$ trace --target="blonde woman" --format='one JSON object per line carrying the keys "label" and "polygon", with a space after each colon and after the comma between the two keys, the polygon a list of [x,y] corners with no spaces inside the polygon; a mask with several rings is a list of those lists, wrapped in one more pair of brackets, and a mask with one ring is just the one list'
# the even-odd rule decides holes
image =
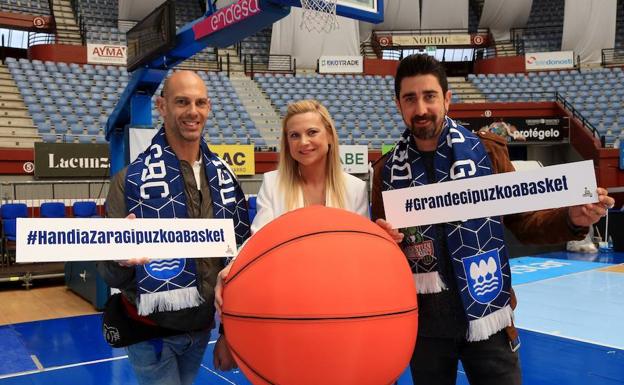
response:
{"label": "blonde woman", "polygon": [[326,108],[316,100],[303,100],[290,104],[282,123],[281,148],[278,170],[264,174],[263,182],[257,197],[257,213],[252,225],[252,233],[257,231],[266,224],[284,213],[295,209],[313,205],[321,205],[345,209],[368,217],[368,196],[365,182],[358,178],[343,172],[339,157],[338,138],[334,124]]}
{"label": "blonde woman", "polygon": [[[327,109],[316,100],[302,100],[290,104],[282,123],[281,148],[278,170],[264,174],[263,181],[257,197],[257,213],[251,226],[252,234],[274,219],[287,212],[299,208],[316,205],[345,209],[369,218],[368,195],[365,182],[343,171],[339,156],[338,139],[334,123]],[[222,285],[230,270],[231,264],[219,273],[215,290],[215,304],[220,313],[222,303]],[[401,239],[403,235],[384,222],[379,224],[394,238]],[[215,368],[229,370],[234,366],[234,362],[215,362]]]}

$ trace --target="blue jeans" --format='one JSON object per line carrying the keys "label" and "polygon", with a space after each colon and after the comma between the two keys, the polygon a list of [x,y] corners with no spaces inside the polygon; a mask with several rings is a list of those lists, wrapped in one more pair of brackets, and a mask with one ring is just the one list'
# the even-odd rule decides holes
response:
{"label": "blue jeans", "polygon": [[196,376],[203,358],[210,336],[210,330],[192,332],[166,338],[144,341],[127,347],[128,357],[139,384],[144,385],[191,385]]}

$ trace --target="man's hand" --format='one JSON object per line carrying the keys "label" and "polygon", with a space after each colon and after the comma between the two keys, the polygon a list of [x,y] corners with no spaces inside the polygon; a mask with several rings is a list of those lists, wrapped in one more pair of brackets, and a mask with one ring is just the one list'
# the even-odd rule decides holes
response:
{"label": "man's hand", "polygon": [[228,275],[231,269],[232,263],[228,265],[218,273],[217,279],[214,291],[215,295],[215,300],[214,304],[217,312],[221,317],[221,309],[223,305],[223,288],[224,282]]}
{"label": "man's hand", "polygon": [[615,203],[614,199],[608,196],[607,190],[599,187],[597,190],[599,201],[598,203],[588,204],[570,207],[568,213],[571,223],[576,226],[583,227],[588,227],[597,222],[598,222],[601,217],[605,216],[608,209],[613,207]]}
{"label": "man's hand", "polygon": [[225,337],[224,335],[220,335],[215,345],[213,356],[213,360],[214,368],[218,370],[225,371],[229,371],[233,369],[238,367],[231,353]]}
{"label": "man's hand", "polygon": [[374,222],[389,234],[396,243],[400,243],[403,239],[404,238],[404,234],[399,231],[398,229],[394,229],[392,225],[383,219],[379,218]]}
{"label": "man's hand", "polygon": [[[149,263],[149,258],[145,257],[141,257],[139,258],[134,258],[126,260],[122,260],[118,261],[118,265],[125,267],[130,267],[138,265],[143,265]],[[131,213],[125,218],[132,220],[132,219],[136,219],[136,215],[132,213]]]}
{"label": "man's hand", "polygon": [[117,261],[120,266],[126,267],[130,267],[138,265],[144,265],[149,263],[150,259],[146,257],[141,257],[139,258],[134,258],[126,260],[121,260]]}

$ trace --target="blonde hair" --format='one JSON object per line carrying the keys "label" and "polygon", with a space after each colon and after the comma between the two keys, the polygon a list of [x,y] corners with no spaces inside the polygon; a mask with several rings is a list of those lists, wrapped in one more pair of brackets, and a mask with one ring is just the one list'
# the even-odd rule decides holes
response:
{"label": "blonde hair", "polygon": [[326,165],[326,205],[339,208],[345,208],[345,199],[346,191],[338,147],[338,138],[334,123],[327,109],[319,102],[315,100],[300,100],[289,105],[285,116],[282,121],[281,148],[278,168],[279,174],[279,187],[284,196],[287,210],[291,210],[297,208],[299,196],[302,192],[303,181],[299,171],[299,164],[290,154],[287,132],[288,121],[295,115],[311,112],[318,113],[330,139]]}

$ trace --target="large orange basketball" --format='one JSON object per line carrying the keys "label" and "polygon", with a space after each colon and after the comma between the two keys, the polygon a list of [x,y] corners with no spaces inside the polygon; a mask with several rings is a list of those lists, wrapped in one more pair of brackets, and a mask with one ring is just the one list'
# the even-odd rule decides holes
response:
{"label": "large orange basketball", "polygon": [[235,359],[249,380],[255,384],[312,385],[383,385],[393,383],[408,365],[416,341],[417,325],[417,297],[413,278],[404,255],[394,241],[378,226],[361,216],[344,210],[316,206],[289,212],[265,226],[249,240],[238,256],[225,282],[224,291],[223,321],[227,339]]}

